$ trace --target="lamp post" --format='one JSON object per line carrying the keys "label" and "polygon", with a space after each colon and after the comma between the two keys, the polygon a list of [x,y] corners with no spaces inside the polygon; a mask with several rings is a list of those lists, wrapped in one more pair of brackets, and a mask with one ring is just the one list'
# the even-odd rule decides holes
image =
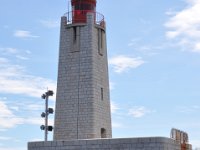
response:
{"label": "lamp post", "polygon": [[47,141],[48,139],[48,131],[52,131],[53,130],[53,126],[48,126],[48,116],[49,114],[53,114],[53,108],[48,108],[48,102],[49,96],[53,96],[54,92],[53,94],[53,91],[49,90],[48,91],[44,93],[41,97],[43,99],[45,99],[45,112],[42,112],[41,117],[44,118],[45,118],[45,125],[41,125],[40,128],[40,129],[45,131],[44,136],[45,137],[44,140]]}

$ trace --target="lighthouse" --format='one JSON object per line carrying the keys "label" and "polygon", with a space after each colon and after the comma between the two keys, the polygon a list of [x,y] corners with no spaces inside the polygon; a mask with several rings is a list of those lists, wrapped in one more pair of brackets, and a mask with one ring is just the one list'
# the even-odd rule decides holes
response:
{"label": "lighthouse", "polygon": [[106,29],[104,16],[96,11],[96,0],[72,0],[71,3],[72,11],[66,13],[61,19],[59,55],[58,75],[57,84],[56,109],[55,112],[54,141],[63,140],[89,139],[98,138],[112,138],[110,102],[108,71],[107,50],[106,41]]}
{"label": "lighthouse", "polygon": [[184,132],[174,129],[172,131],[172,137],[146,137],[134,138],[130,137],[124,138],[112,138],[111,120],[110,99],[109,90],[108,67],[106,37],[106,26],[104,16],[96,11],[96,0],[72,0],[71,3],[72,11],[66,13],[61,19],[60,38],[58,71],[57,88],[54,131],[53,141],[46,141],[28,142],[28,150],[181,150],[185,149],[192,150],[192,146],[188,142],[188,135]]}

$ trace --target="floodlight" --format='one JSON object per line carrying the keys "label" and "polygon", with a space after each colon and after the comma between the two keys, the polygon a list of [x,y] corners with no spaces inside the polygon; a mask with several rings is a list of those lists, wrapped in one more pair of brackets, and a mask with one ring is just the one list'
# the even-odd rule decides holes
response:
{"label": "floodlight", "polygon": [[45,130],[45,126],[43,125],[41,125],[40,128],[41,130]]}
{"label": "floodlight", "polygon": [[54,92],[50,90],[49,89],[46,93],[46,95],[51,96],[53,96]]}
{"label": "floodlight", "polygon": [[54,111],[53,108],[49,108],[48,111],[49,114],[53,114]]}
{"label": "floodlight", "polygon": [[43,99],[47,98],[46,97],[46,95],[44,94],[40,97]]}
{"label": "floodlight", "polygon": [[53,131],[53,126],[48,126],[48,131]]}
{"label": "floodlight", "polygon": [[43,112],[41,115],[42,118],[45,118],[46,117],[46,113]]}

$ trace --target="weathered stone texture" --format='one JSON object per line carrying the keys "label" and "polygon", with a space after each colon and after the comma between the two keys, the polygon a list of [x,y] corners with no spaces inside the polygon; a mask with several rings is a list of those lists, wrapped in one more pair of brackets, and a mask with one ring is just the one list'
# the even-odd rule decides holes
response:
{"label": "weathered stone texture", "polygon": [[112,137],[110,106],[109,86],[108,75],[108,70],[107,55],[105,30],[99,26],[94,23],[94,17],[92,13],[87,15],[87,24],[66,24],[66,17],[62,17],[61,20],[60,46],[59,55],[58,78],[56,104],[55,119],[54,140],[70,140],[77,139],[102,138],[102,129],[105,130],[103,137],[110,138]]}
{"label": "weathered stone texture", "polygon": [[181,150],[180,145],[174,142],[176,141],[173,140],[168,138],[160,137],[153,137],[149,138],[135,138],[115,139],[103,139],[83,140],[79,140],[65,141],[61,141],[41,142],[37,142],[29,143],[28,146],[28,150]]}

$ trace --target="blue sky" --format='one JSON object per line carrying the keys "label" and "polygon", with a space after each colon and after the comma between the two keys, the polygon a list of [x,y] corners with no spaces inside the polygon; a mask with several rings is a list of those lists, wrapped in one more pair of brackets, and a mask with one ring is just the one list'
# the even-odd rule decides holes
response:
{"label": "blue sky", "polygon": [[[200,0],[175,0],[171,1],[147,0],[119,0],[115,1],[111,0],[99,0],[97,10],[105,15],[107,26],[107,39],[112,109],[113,137],[169,136],[171,127],[177,128],[185,131],[189,134],[190,140],[194,147],[200,147],[200,79],[200,31],[199,27],[200,23]],[[44,102],[39,96],[45,92],[47,87],[55,91],[56,87],[59,38],[59,24],[60,18],[67,10],[67,6],[68,2],[64,0],[57,1],[37,0],[32,1],[20,0],[0,0],[0,7],[0,105],[0,150],[25,150],[27,141],[43,140],[43,132],[38,128],[43,122],[40,116],[44,106]],[[50,106],[54,107],[55,99],[55,95],[50,101]],[[50,123],[53,124],[53,116],[51,116]],[[52,134],[51,132],[48,139],[52,139]]]}

